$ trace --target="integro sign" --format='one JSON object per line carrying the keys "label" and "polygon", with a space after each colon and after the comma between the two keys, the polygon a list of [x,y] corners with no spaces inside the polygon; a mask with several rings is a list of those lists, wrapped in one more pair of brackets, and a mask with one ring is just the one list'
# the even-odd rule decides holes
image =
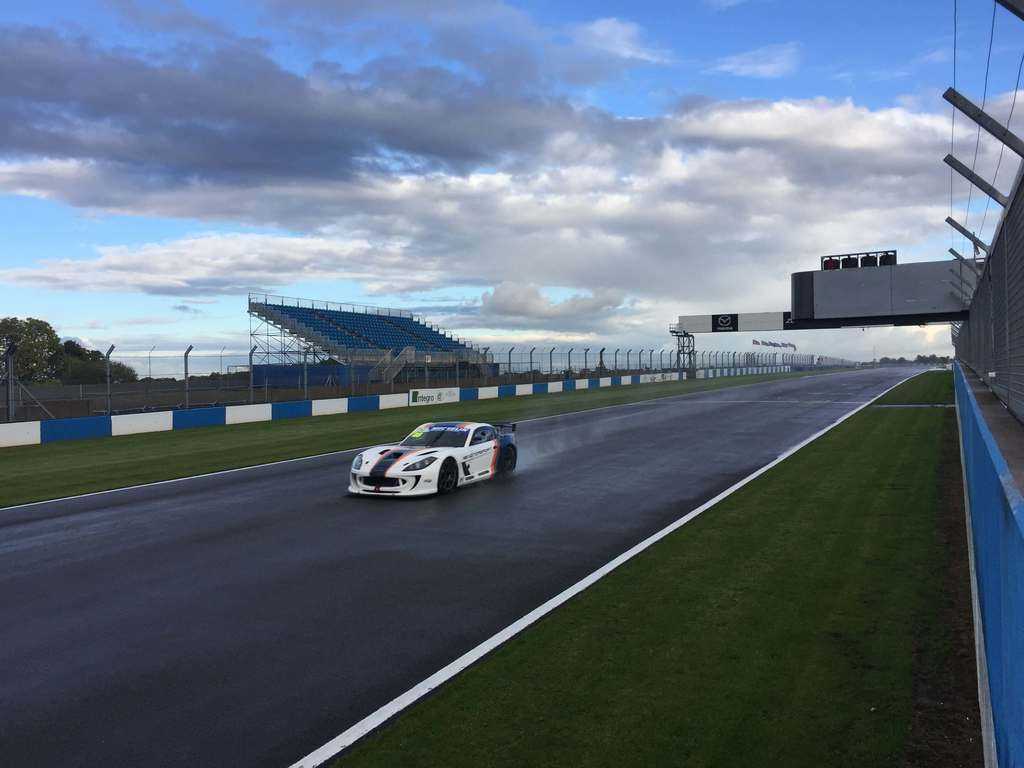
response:
{"label": "integro sign", "polygon": [[415,406],[459,402],[460,396],[458,388],[441,388],[437,389],[414,389],[409,392],[409,406]]}

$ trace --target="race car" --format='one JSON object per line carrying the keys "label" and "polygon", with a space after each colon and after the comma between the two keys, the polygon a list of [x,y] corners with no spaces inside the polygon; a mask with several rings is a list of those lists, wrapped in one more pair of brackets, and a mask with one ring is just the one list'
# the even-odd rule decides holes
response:
{"label": "race car", "polygon": [[438,422],[420,425],[398,444],[379,446],[362,451],[353,460],[350,473],[349,493],[366,495],[414,496],[451,493],[460,487],[510,473],[516,468],[517,450],[515,439],[515,425],[511,423]]}

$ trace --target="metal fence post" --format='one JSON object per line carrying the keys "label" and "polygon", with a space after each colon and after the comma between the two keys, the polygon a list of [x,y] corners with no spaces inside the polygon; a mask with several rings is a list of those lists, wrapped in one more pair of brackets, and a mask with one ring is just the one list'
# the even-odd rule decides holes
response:
{"label": "metal fence post", "polygon": [[588,360],[590,348],[584,348],[584,365],[583,370],[585,371],[589,370],[589,362]]}
{"label": "metal fence post", "polygon": [[253,364],[254,354],[257,349],[257,345],[253,345],[249,352],[249,402],[251,405],[254,401],[254,377]]}
{"label": "metal fence post", "polygon": [[607,348],[603,347],[599,351],[599,355],[598,368],[599,370],[604,368],[604,363],[603,356],[606,349]]}
{"label": "metal fence post", "polygon": [[309,348],[307,347],[303,349],[302,368],[302,380],[303,384],[304,400],[308,400],[308,356]]}
{"label": "metal fence post", "polygon": [[530,349],[529,355],[530,377],[531,382],[533,382],[535,377],[534,376],[533,356],[536,349],[536,347]]}
{"label": "metal fence post", "polygon": [[573,371],[572,364],[572,360],[571,358],[574,348],[570,348],[568,351],[567,360],[567,366],[570,376]]}
{"label": "metal fence post", "polygon": [[660,370],[664,370],[664,351],[663,349],[659,351],[659,368]]}
{"label": "metal fence post", "polygon": [[108,349],[105,355],[105,367],[106,389],[106,406],[107,416],[111,415],[112,409],[111,382],[111,372],[110,357],[116,346],[112,344]]}
{"label": "metal fence post", "polygon": [[15,398],[16,376],[15,370],[17,346],[13,340],[9,338],[6,345],[5,354],[6,393],[5,397],[6,405],[6,420],[13,423],[15,416]]}
{"label": "metal fence post", "polygon": [[618,370],[618,367],[617,358],[620,350],[617,348],[614,353],[613,358],[613,370]]}
{"label": "metal fence post", "polygon": [[189,370],[189,355],[193,349],[193,345],[189,345],[184,354],[184,373],[185,395],[185,407],[186,409],[190,408],[190,393]]}
{"label": "metal fence post", "polygon": [[510,383],[512,380],[512,353],[515,347],[511,347],[508,351],[508,358],[507,371],[509,379],[508,380]]}
{"label": "metal fence post", "polygon": [[549,375],[553,375],[553,354],[556,348],[552,348],[549,352]]}

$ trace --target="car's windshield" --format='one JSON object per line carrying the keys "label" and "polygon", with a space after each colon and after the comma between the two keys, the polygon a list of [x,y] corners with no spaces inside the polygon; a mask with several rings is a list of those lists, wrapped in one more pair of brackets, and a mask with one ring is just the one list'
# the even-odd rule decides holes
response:
{"label": "car's windshield", "polygon": [[461,447],[465,445],[469,430],[451,426],[444,426],[433,425],[417,428],[400,444],[404,446],[422,447],[426,446],[437,447]]}

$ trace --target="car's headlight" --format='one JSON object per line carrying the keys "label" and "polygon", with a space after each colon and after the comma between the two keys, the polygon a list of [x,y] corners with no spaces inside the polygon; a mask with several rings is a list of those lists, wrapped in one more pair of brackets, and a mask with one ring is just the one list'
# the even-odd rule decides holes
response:
{"label": "car's headlight", "polygon": [[436,457],[428,457],[405,466],[403,471],[419,471],[428,467],[436,461]]}
{"label": "car's headlight", "polygon": [[354,460],[352,464],[352,470],[356,470],[360,469],[363,463],[363,457],[360,453]]}

